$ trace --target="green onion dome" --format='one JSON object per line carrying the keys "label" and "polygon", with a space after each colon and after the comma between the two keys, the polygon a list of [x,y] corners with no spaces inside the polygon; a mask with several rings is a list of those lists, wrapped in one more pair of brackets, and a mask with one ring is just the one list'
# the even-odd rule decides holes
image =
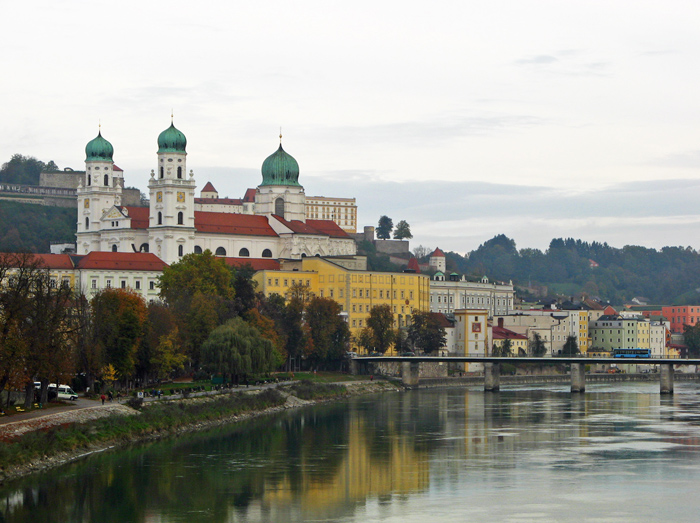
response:
{"label": "green onion dome", "polygon": [[85,149],[86,157],[86,161],[113,161],[113,152],[114,152],[112,144],[101,136],[101,132],[98,132],[98,136],[96,137],[87,144]]}
{"label": "green onion dome", "polygon": [[299,174],[299,167],[297,162],[292,156],[285,152],[280,144],[278,150],[267,158],[265,160],[262,165],[262,171],[263,181],[261,185],[276,185],[299,186],[298,180]]}
{"label": "green onion dome", "polygon": [[171,126],[160,134],[158,138],[158,153],[185,153],[187,142],[185,135],[171,124]]}

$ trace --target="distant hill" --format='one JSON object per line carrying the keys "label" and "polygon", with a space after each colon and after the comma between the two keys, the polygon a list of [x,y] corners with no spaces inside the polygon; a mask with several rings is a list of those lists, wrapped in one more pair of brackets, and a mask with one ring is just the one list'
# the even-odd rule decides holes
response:
{"label": "distant hill", "polygon": [[0,200],[0,252],[14,252],[25,251],[41,253],[49,253],[50,242],[75,242],[77,216],[76,209],[46,206],[14,202],[6,200]]}
{"label": "distant hill", "polygon": [[465,256],[452,252],[446,253],[448,269],[477,277],[485,275],[492,279],[510,281],[521,287],[547,287],[549,295],[574,296],[582,292],[618,304],[631,301],[633,297],[642,296],[649,298],[652,303],[677,304],[700,304],[700,253],[689,247],[665,247],[659,250],[636,246],[614,248],[605,243],[557,238],[552,240],[546,252],[528,248],[517,250],[515,241],[504,235],[498,235]]}

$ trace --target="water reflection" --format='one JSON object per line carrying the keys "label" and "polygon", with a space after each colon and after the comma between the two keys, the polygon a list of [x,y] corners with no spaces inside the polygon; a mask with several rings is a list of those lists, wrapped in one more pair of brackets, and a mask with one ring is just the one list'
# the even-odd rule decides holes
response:
{"label": "water reflection", "polygon": [[[683,384],[672,397],[660,396],[652,384],[600,386],[583,395],[572,395],[564,388],[522,388],[487,394],[479,390],[437,390],[390,394],[291,412],[238,425],[95,456],[57,470],[7,485],[0,490],[0,521],[200,522],[271,521],[379,521],[417,517],[440,521],[458,517],[479,521],[524,517],[545,521],[576,521],[577,506],[593,519],[610,513],[600,505],[614,492],[622,496],[641,488],[658,493],[682,478],[688,482],[700,481],[700,404],[695,385]],[[662,508],[642,496],[640,506],[616,507],[615,521],[651,521]],[[678,519],[700,507],[686,500],[672,509]]]}

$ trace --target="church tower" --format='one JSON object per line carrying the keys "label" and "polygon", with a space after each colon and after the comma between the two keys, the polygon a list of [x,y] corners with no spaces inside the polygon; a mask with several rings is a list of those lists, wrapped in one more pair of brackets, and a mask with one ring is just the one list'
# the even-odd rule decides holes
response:
{"label": "church tower", "polygon": [[282,148],[281,140],[282,136],[280,134],[280,145],[277,151],[271,155],[263,162],[262,169],[263,182],[256,188],[255,203],[255,215],[276,215],[288,221],[297,220],[306,222],[305,201],[305,195],[303,187],[298,183],[299,169],[297,161]]}
{"label": "church tower", "polygon": [[158,136],[158,162],[157,169],[151,172],[151,178],[149,182],[150,207],[149,220],[149,250],[168,264],[176,262],[184,255],[193,252],[195,233],[194,213],[195,183],[193,172],[186,174],[186,149],[187,141],[183,133],[172,125]]}
{"label": "church tower", "polygon": [[85,149],[86,157],[85,177],[79,184],[77,191],[78,208],[77,239],[77,254],[83,254],[101,250],[100,234],[101,228],[101,219],[104,213],[113,206],[121,204],[122,189],[124,184],[122,171],[114,170],[113,155],[114,151],[111,143],[102,137],[100,131],[97,136],[87,144]]}

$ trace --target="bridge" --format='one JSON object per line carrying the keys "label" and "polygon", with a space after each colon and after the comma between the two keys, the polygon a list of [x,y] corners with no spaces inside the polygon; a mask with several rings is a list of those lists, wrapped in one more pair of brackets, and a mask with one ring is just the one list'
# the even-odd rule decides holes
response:
{"label": "bridge", "polygon": [[498,391],[500,387],[500,364],[534,363],[563,364],[570,365],[571,371],[571,393],[585,393],[585,366],[591,364],[640,365],[659,365],[660,373],[660,394],[672,394],[674,385],[674,365],[700,365],[700,358],[685,359],[671,358],[624,358],[596,357],[518,357],[450,356],[421,356],[361,356],[350,359],[350,370],[351,374],[357,374],[370,363],[396,362],[400,364],[402,381],[405,386],[414,387],[419,384],[419,364],[429,362],[482,363],[484,367],[484,391]]}

